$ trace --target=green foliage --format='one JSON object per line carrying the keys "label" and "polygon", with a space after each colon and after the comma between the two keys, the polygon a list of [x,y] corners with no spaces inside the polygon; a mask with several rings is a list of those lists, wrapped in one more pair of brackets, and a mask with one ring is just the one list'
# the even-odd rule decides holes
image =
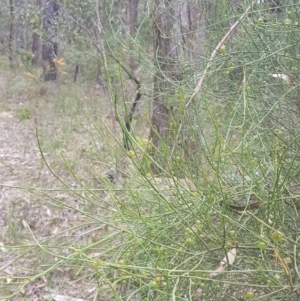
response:
{"label": "green foliage", "polygon": [[31,110],[29,108],[25,107],[21,108],[20,108],[18,113],[18,117],[20,121],[27,120],[25,119],[30,119],[31,117]]}
{"label": "green foliage", "polygon": [[[64,56],[69,65],[79,64],[89,75],[97,73],[95,63],[101,63],[100,71],[105,75],[105,94],[95,97],[97,101],[103,96],[105,111],[101,119],[97,114],[76,127],[78,131],[83,128],[93,126],[92,142],[82,152],[82,156],[87,156],[86,149],[92,149],[89,159],[90,170],[101,183],[101,188],[96,188],[76,171],[77,162],[62,155],[65,168],[77,185],[76,189],[48,163],[43,153],[44,147],[54,151],[66,147],[67,141],[56,137],[50,145],[38,140],[43,162],[53,175],[77,201],[68,203],[64,198],[51,196],[52,190],[44,194],[41,201],[74,211],[79,222],[48,237],[41,243],[35,240],[41,251],[54,256],[39,273],[32,272],[31,277],[48,276],[60,269],[74,267],[78,279],[83,279],[92,286],[95,300],[100,294],[106,300],[227,300],[233,297],[239,300],[297,300],[299,292],[299,207],[300,145],[298,61],[299,57],[298,3],[287,1],[279,14],[271,10],[268,3],[256,4],[210,62],[211,54],[229,29],[250,4],[242,0],[240,10],[233,10],[232,1],[220,1],[206,6],[211,8],[196,15],[198,25],[203,22],[205,28],[197,28],[184,37],[194,42],[175,48],[183,42],[178,30],[177,18],[173,18],[173,31],[171,36],[163,37],[172,41],[169,57],[160,57],[150,41],[154,34],[150,26],[153,22],[149,1],[145,2],[138,29],[134,38],[127,35],[128,29],[120,16],[121,6],[114,12],[113,3],[101,8],[100,14],[109,16],[103,22],[103,43],[106,53],[100,53],[95,46],[91,21],[95,16],[93,1],[65,1],[65,18],[59,37],[70,37],[70,44],[65,45]],[[130,133],[125,124],[138,88],[130,78],[132,57],[138,62],[137,75],[142,84],[142,102],[152,102],[153,76],[157,76],[158,95],[169,111],[169,122],[164,139],[160,137],[160,146],[156,147],[148,137],[151,125],[145,112],[141,127],[133,118]],[[55,107],[56,114],[71,117],[81,114],[89,98],[78,99],[64,90]],[[189,107],[187,103],[204,73],[204,83]],[[27,107],[19,110],[19,120],[30,118],[32,113]],[[121,136],[125,131],[130,141],[130,150],[124,150]],[[293,77],[293,83],[286,84],[283,77],[275,75],[286,74]],[[192,60],[186,53],[187,49],[197,53]],[[179,54],[176,60],[171,60],[174,48]],[[99,165],[104,166],[107,173],[98,172]],[[22,63],[28,67],[27,51]],[[70,134],[75,126],[70,120]],[[202,70],[210,63],[207,73]],[[90,96],[98,91],[91,89]],[[236,250],[234,259],[229,259]],[[159,176],[152,170],[159,170]],[[15,229],[13,222],[9,228]]]}
{"label": "green foliage", "polygon": [[20,57],[21,63],[27,68],[31,67],[32,60],[33,56],[32,52],[24,50],[23,51],[22,49],[18,51],[18,53]]}

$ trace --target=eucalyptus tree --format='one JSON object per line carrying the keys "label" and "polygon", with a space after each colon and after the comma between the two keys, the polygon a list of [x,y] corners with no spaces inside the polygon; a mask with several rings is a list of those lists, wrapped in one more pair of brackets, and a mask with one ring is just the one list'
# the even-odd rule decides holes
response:
{"label": "eucalyptus tree", "polygon": [[55,27],[59,12],[60,8],[60,4],[59,0],[46,0],[44,4],[43,27],[44,37],[42,45],[42,60],[44,75],[44,81],[55,80],[57,79],[57,67],[55,63],[54,59],[57,58],[59,44],[57,40],[55,40],[56,32]]}

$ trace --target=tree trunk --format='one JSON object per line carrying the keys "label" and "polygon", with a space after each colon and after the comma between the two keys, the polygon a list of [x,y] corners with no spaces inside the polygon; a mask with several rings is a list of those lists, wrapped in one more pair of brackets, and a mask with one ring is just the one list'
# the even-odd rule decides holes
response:
{"label": "tree trunk", "polygon": [[42,47],[42,51],[43,71],[45,81],[53,81],[57,79],[57,67],[54,61],[55,58],[57,58],[58,48],[58,43],[53,41],[55,34],[53,26],[58,15],[59,10],[60,6],[56,0],[46,0],[44,10],[43,29],[46,37],[43,43]]}
{"label": "tree trunk", "polygon": [[203,70],[205,67],[206,48],[207,32],[206,28],[208,24],[207,20],[209,19],[209,15],[211,8],[211,3],[207,0],[201,0],[201,3],[199,3],[200,13],[199,21],[199,25],[192,29],[197,31],[198,33],[198,38],[200,45],[199,43],[198,51],[200,59],[200,65],[199,63],[200,70]]}
{"label": "tree trunk", "polygon": [[269,0],[271,9],[271,12],[279,14],[280,13],[283,11],[283,4],[281,2],[283,1],[279,0]]}
{"label": "tree trunk", "polygon": [[189,83],[187,79],[192,77],[195,71],[203,70],[205,68],[206,46],[206,33],[207,21],[209,17],[211,3],[207,0],[190,0],[186,1],[162,0],[155,0],[153,16],[154,22],[154,32],[155,40],[154,51],[156,54],[155,60],[157,69],[154,80],[154,95],[152,116],[151,120],[152,126],[150,133],[150,138],[156,149],[160,147],[160,142],[163,141],[168,145],[174,144],[171,152],[168,161],[173,154],[177,144],[178,137],[169,130],[169,122],[170,114],[176,113],[171,119],[182,122],[182,110],[176,110],[176,105],[178,108],[178,99],[174,94],[178,87]]}
{"label": "tree trunk", "polygon": [[57,52],[58,44],[53,42],[44,42],[42,46],[42,54],[43,66],[44,80],[47,81],[53,81],[57,79],[57,67],[54,61],[54,60],[57,56]]}
{"label": "tree trunk", "polygon": [[166,79],[172,76],[173,67],[171,53],[171,40],[170,40],[172,24],[171,15],[171,0],[155,0],[155,5],[153,13],[154,43],[154,51],[157,55],[155,58],[155,62],[157,69],[157,71],[154,77],[154,92],[153,107],[151,121],[152,125],[150,133],[150,139],[156,148],[159,148],[161,139],[167,143],[169,123],[169,110],[166,105],[166,101],[167,95],[170,91],[171,86],[170,82]]}
{"label": "tree trunk", "polygon": [[[138,14],[138,0],[129,0],[129,20],[130,36],[134,39],[136,31],[137,18]],[[133,54],[130,58],[130,65],[131,71],[134,71],[136,69],[137,63]]]}
{"label": "tree trunk", "polygon": [[160,144],[160,140],[162,139],[163,141],[167,142],[168,134],[167,136],[169,125],[169,111],[163,100],[160,92],[161,88],[161,82],[160,84],[161,79],[155,77],[154,80],[154,92],[155,94],[153,102],[153,107],[151,121],[152,126],[151,128],[150,135],[150,139],[155,147],[158,148]]}
{"label": "tree trunk", "polygon": [[[174,99],[174,93],[171,91],[177,89],[177,86],[171,86],[171,82],[180,82],[187,76],[192,76],[195,69],[199,70],[199,65],[195,64],[196,55],[203,57],[205,56],[205,39],[207,12],[207,0],[174,1],[166,0],[155,0],[154,13],[153,11],[154,26],[153,24],[155,38],[154,51],[156,53],[155,62],[158,70],[154,78],[154,94],[152,118],[152,128],[150,132],[150,138],[155,146],[158,147],[160,141],[171,137],[168,137],[170,107],[166,105],[166,99]],[[189,74],[184,74],[181,66],[189,64]],[[196,12],[200,12],[200,22]],[[201,70],[204,65],[201,59]]]}
{"label": "tree trunk", "polygon": [[32,65],[38,66],[40,62],[40,58],[41,44],[40,37],[38,33],[34,32],[32,36],[32,52],[33,56],[32,61]]}
{"label": "tree trunk", "polygon": [[[32,35],[32,52],[33,56],[32,61],[32,65],[38,66],[41,62],[41,39],[39,33],[38,33],[40,29],[40,21],[36,26],[35,30]],[[42,0],[36,0],[36,6],[39,12],[42,8]]]}
{"label": "tree trunk", "polygon": [[9,36],[9,42],[8,46],[9,50],[9,58],[10,66],[12,69],[13,65],[13,60],[14,62],[13,53],[14,33],[15,23],[15,19],[14,4],[14,0],[10,0],[9,2],[10,16]]}
{"label": "tree trunk", "polygon": [[[192,29],[194,26],[195,10],[193,10],[192,4],[187,1],[183,3],[178,1],[174,4],[175,12],[175,20],[178,20],[174,24],[175,29],[174,32],[175,34],[173,38],[172,48],[175,52],[176,49],[176,57],[187,62],[191,61],[195,59],[194,44],[195,40],[194,33]],[[180,45],[182,47],[176,47],[176,45]]]}

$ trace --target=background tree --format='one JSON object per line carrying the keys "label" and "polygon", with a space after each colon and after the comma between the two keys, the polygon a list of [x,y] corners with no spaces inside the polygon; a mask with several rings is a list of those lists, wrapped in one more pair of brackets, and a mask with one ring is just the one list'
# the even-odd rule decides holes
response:
{"label": "background tree", "polygon": [[[131,36],[133,40],[132,42],[134,42],[136,31],[138,15],[138,8],[139,0],[129,0],[129,24],[130,36]],[[137,65],[137,64],[135,56],[132,56],[130,59],[130,67],[133,72],[136,69]]]}
{"label": "background tree", "polygon": [[32,61],[32,65],[33,65],[37,66],[41,64],[41,36],[40,38],[41,32],[41,18],[43,6],[43,4],[42,0],[36,0],[35,3],[37,9],[37,13],[35,21],[35,27],[33,31],[32,38],[32,54],[33,56]]}
{"label": "background tree", "polygon": [[[101,1],[87,0],[62,1],[59,9],[62,17],[42,30],[41,38],[59,44],[59,53],[51,53],[65,59],[67,72],[63,79],[57,78],[54,91],[52,83],[42,83],[50,89],[49,96],[38,93],[40,70],[29,66],[23,59],[24,53],[31,55],[32,31],[34,27],[31,16],[36,2],[20,6],[20,36],[25,37],[15,54],[18,70],[10,70],[7,76],[17,92],[15,98],[7,100],[12,110],[32,101],[32,108],[15,113],[34,127],[47,123],[38,117],[49,115],[45,107],[53,109],[47,137],[61,133],[59,141],[50,145],[38,135],[40,152],[45,164],[64,187],[43,189],[38,185],[28,190],[33,199],[22,203],[12,202],[6,212],[10,218],[2,240],[0,261],[9,254],[3,265],[19,267],[5,270],[0,290],[7,292],[4,300],[12,298],[12,291],[26,293],[25,282],[33,279],[50,278],[46,284],[32,287],[47,287],[54,300],[58,293],[82,299],[127,300],[224,300],[278,300],[282,301],[299,300],[299,223],[300,137],[299,102],[299,13],[298,0],[276,1],[276,11],[272,1],[196,1],[138,0],[137,16],[130,9],[134,1]],[[39,223],[27,219],[26,204],[37,206],[37,201],[45,206],[46,221],[53,232],[40,233]],[[9,4],[5,7],[7,23],[0,26],[4,29],[5,44],[2,49],[6,62],[9,54]],[[141,117],[134,116],[133,107],[140,97],[143,102]],[[48,163],[56,150],[55,156],[63,156],[62,168],[57,173],[58,160]],[[11,118],[6,112],[8,107],[4,106],[0,116]],[[80,67],[76,83],[73,76],[76,66]],[[16,208],[20,209],[19,219],[15,224]],[[4,168],[10,161],[4,153]],[[3,100],[10,96],[14,89],[9,89]],[[65,124],[60,123],[66,115],[70,117]],[[31,120],[28,111],[33,114],[37,122]],[[67,286],[66,276],[74,282]],[[13,232],[22,233],[20,240]]]}
{"label": "background tree", "polygon": [[173,9],[171,1],[167,0],[159,1],[161,0],[155,0],[154,5],[153,14],[154,44],[155,56],[154,58],[157,71],[154,75],[153,84],[154,89],[153,96],[151,124],[150,139],[156,148],[159,147],[161,139],[166,142],[170,138],[168,134],[170,107],[168,109],[166,102],[169,96],[169,93],[173,91],[171,84],[169,79],[175,76],[174,71],[174,65],[176,57],[176,53],[171,48],[172,22],[172,15]]}
{"label": "background tree", "polygon": [[13,51],[14,53],[13,46],[14,42],[15,26],[15,8],[14,1],[12,0],[9,1],[10,15],[10,20],[9,37],[9,41],[8,45],[9,51],[9,57],[10,65],[12,68],[13,64],[14,56]]}
{"label": "background tree", "polygon": [[44,37],[42,47],[42,56],[44,75],[44,80],[47,81],[51,80],[56,80],[57,76],[57,67],[54,61],[58,55],[58,49],[59,43],[55,39],[56,32],[55,29],[55,23],[58,17],[60,6],[59,2],[56,0],[46,0],[44,7],[44,14],[43,23]]}

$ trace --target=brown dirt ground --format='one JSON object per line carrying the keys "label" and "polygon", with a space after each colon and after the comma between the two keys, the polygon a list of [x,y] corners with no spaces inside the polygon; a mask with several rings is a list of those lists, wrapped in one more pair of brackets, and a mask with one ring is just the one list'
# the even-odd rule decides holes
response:
{"label": "brown dirt ground", "polygon": [[[76,274],[79,269],[63,266],[43,276],[43,272],[57,262],[59,256],[65,256],[69,254],[68,247],[89,243],[106,231],[104,226],[81,212],[100,214],[100,208],[94,207],[92,203],[101,199],[107,200],[107,195],[101,190],[89,195],[79,189],[77,194],[70,194],[68,190],[56,177],[60,177],[70,188],[78,189],[83,186],[77,182],[65,166],[59,153],[62,151],[67,159],[71,158],[75,172],[80,171],[80,179],[93,188],[99,187],[99,179],[95,181],[95,171],[98,167],[94,164],[95,154],[91,146],[93,141],[88,124],[81,124],[78,130],[70,131],[69,140],[74,142],[71,146],[68,141],[63,141],[63,146],[59,150],[51,149],[44,153],[45,157],[55,172],[56,176],[51,173],[43,160],[37,144],[36,127],[42,129],[42,135],[55,137],[60,130],[61,123],[72,124],[72,116],[66,117],[62,120],[57,118],[51,109],[47,113],[44,107],[36,102],[26,104],[30,109],[32,116],[28,119],[20,120],[19,113],[27,98],[8,103],[5,78],[0,77],[0,104],[2,108],[0,112],[0,262],[0,277],[4,280],[0,287],[0,299],[4,301],[3,297],[19,291],[17,295],[10,297],[5,300],[30,300],[34,301],[43,300],[45,294],[51,294],[55,291],[59,291],[59,296],[52,300],[71,301],[71,297],[81,297],[84,301],[92,297],[96,286],[82,274]],[[37,241],[60,247],[52,250],[50,255],[37,246]],[[96,178],[102,172],[101,168],[96,173]],[[46,242],[49,237],[54,237],[52,241]],[[41,275],[35,279],[35,275]]]}

